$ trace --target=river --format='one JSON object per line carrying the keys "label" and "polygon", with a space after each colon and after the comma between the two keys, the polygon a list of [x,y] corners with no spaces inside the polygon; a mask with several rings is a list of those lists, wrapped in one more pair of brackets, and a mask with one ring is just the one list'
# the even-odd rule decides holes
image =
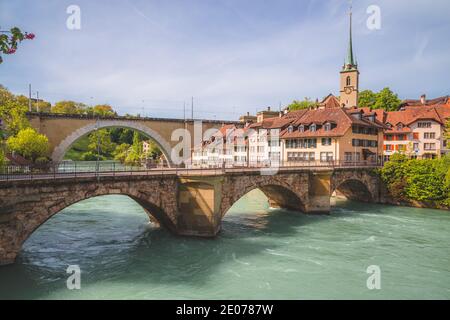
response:
{"label": "river", "polygon": [[[224,219],[221,232],[216,239],[195,239],[174,236],[165,230],[152,227],[142,208],[130,198],[123,196],[107,196],[89,199],[69,207],[46,222],[27,240],[16,264],[0,267],[0,298],[41,299],[422,299],[450,299],[450,213],[445,211],[355,203],[337,199],[331,215],[308,215],[276,209],[269,209],[264,195],[257,190],[248,194],[232,207]],[[78,265],[81,270],[81,290],[68,290],[66,285],[68,265]],[[365,270],[373,264],[380,268],[381,290],[368,290],[366,283],[369,276]]]}

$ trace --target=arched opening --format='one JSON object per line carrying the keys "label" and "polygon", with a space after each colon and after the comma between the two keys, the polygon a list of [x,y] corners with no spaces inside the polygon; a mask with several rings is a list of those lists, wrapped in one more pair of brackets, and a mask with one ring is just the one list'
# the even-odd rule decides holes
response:
{"label": "arched opening", "polygon": [[351,80],[350,76],[347,76],[346,81],[346,86],[350,86],[351,84]]}
{"label": "arched opening", "polygon": [[[52,152],[52,160],[55,162],[61,162],[68,155],[73,156],[76,152],[91,151],[90,157],[96,161],[99,150],[104,151],[101,149],[107,149],[112,146],[124,148],[117,153],[123,153],[127,151],[122,144],[127,144],[136,148],[133,143],[136,138],[129,136],[123,142],[123,137],[118,136],[117,133],[136,132],[139,137],[140,143],[146,139],[149,144],[148,146],[159,150],[159,153],[167,166],[171,166],[171,159],[170,154],[171,148],[169,143],[156,131],[142,124],[134,122],[117,120],[107,121],[105,120],[90,124],[78,129],[68,136],[63,139],[55,148]],[[97,136],[89,142],[88,138],[93,135]],[[143,144],[139,146],[140,151],[144,152]],[[74,151],[74,147],[78,149]],[[91,148],[88,150],[91,143]]]}
{"label": "arched opening", "polygon": [[340,201],[344,200],[348,200],[362,202],[372,202],[372,195],[369,190],[367,186],[362,181],[355,179],[350,179],[339,183],[332,192],[331,199],[331,203],[333,206]]}
{"label": "arched opening", "polygon": [[50,216],[46,221],[35,226],[31,233],[27,235],[17,258],[23,262],[51,269],[65,267],[69,264],[75,264],[90,269],[99,264],[125,262],[139,247],[148,245],[148,237],[150,232],[160,230],[159,225],[166,225],[167,221],[163,217],[159,209],[155,206],[125,195],[103,195],[79,201]]}
{"label": "arched opening", "polygon": [[294,232],[293,228],[297,225],[304,223],[303,218],[307,216],[298,214],[303,211],[303,204],[297,195],[286,188],[279,186],[266,186],[261,187],[249,188],[247,192],[243,193],[224,214],[221,226],[221,235],[225,237],[230,236],[256,236],[261,232],[267,232],[281,234]]}
{"label": "arched opening", "polygon": [[70,161],[82,162],[85,167],[89,161],[95,166],[98,159],[101,165],[99,169],[111,169],[113,163],[117,164],[118,167],[126,165],[149,168],[169,166],[168,155],[163,152],[163,148],[150,136],[140,131],[131,128],[115,127],[104,127],[104,128],[86,133],[73,142],[66,150],[63,156],[63,160]]}

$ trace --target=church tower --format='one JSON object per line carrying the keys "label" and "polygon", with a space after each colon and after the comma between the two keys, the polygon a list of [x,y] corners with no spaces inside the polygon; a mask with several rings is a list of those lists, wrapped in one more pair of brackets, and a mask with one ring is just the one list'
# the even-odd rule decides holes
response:
{"label": "church tower", "polygon": [[353,54],[352,41],[352,11],[350,6],[349,18],[350,22],[349,31],[349,40],[347,56],[343,67],[340,73],[340,102],[341,106],[345,106],[346,108],[350,108],[354,107],[358,105],[359,78],[358,66]]}

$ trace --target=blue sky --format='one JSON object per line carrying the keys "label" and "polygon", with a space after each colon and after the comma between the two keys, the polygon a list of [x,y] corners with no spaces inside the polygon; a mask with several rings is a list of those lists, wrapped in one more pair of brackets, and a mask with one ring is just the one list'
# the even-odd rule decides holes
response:
{"label": "blue sky", "polygon": [[[121,113],[143,113],[148,116],[169,117],[182,117],[184,100],[189,107],[191,96],[195,97],[195,118],[232,119],[241,114],[270,106],[274,108],[305,97],[321,98],[330,93],[338,94],[339,71],[345,57],[348,35],[347,0],[278,1],[272,0],[101,0],[97,1],[79,0],[0,0],[0,26],[5,29],[15,25],[36,34],[35,40],[22,43],[16,55],[4,56],[4,62],[0,67],[0,82],[14,92],[26,94],[28,83],[32,83],[34,91],[39,90],[40,97],[53,102],[65,99],[83,102],[88,104],[109,103]],[[450,94],[449,78],[450,70],[450,2],[446,0],[394,0],[377,1],[354,0],[354,47],[361,73],[361,89],[378,90],[388,85],[403,98],[417,98],[424,92],[429,97]],[[69,30],[66,26],[66,8],[73,3],[81,8],[81,30]],[[381,30],[369,30],[365,24],[369,16],[365,11],[369,5],[378,5],[381,10]]]}

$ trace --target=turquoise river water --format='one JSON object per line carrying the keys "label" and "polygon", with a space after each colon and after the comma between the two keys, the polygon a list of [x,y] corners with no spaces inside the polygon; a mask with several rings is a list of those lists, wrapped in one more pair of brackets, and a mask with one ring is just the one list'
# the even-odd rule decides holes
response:
{"label": "turquoise river water", "polygon": [[[107,196],[90,199],[71,206],[47,221],[27,240],[16,264],[0,267],[0,298],[43,299],[416,299],[450,299],[450,213],[445,211],[353,203],[338,199],[331,215],[310,215],[268,208],[267,199],[257,190],[245,195],[225,216],[220,234],[214,239],[195,239],[174,236],[165,230],[152,227],[142,208],[130,198],[123,196]],[[78,265],[81,270],[81,290],[68,290],[65,284],[70,275],[65,271],[69,265]],[[366,271],[372,264],[380,267],[381,290],[368,290],[366,283],[369,275]]]}

